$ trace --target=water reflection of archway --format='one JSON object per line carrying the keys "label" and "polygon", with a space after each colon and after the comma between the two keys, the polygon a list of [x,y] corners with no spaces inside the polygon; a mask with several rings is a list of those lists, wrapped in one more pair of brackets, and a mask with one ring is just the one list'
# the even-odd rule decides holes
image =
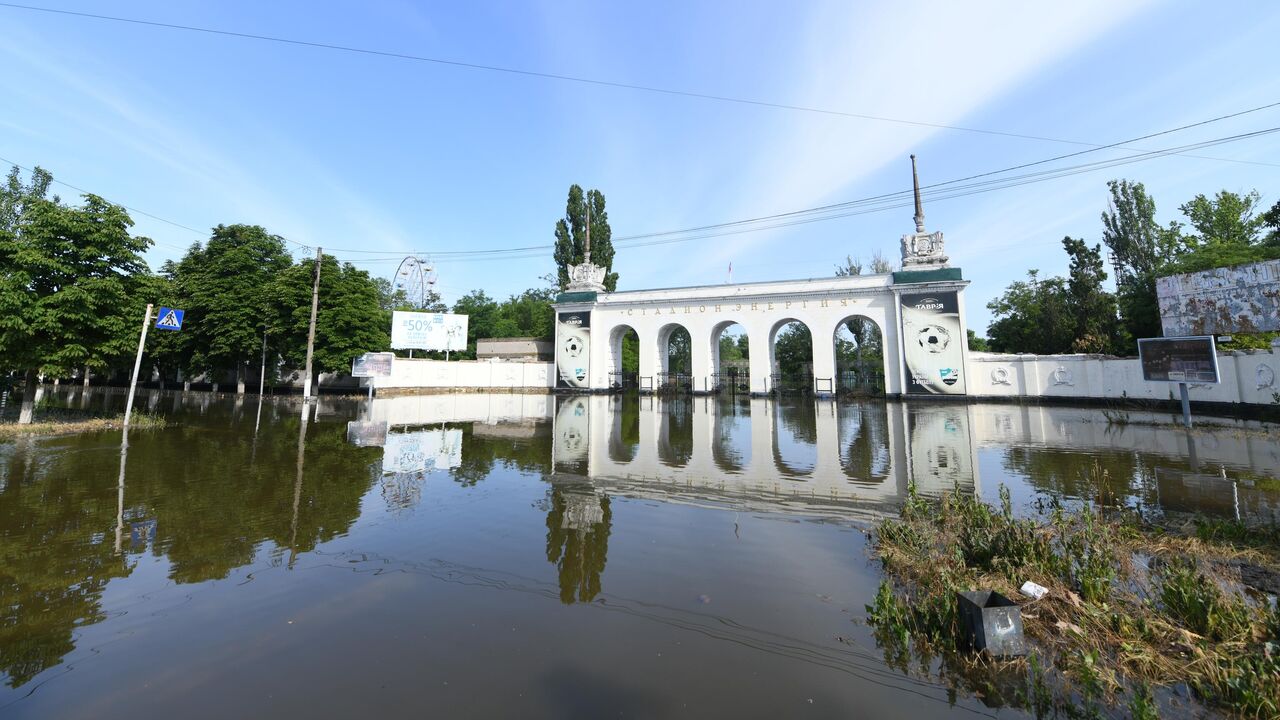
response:
{"label": "water reflection of archway", "polygon": [[815,406],[809,402],[783,402],[775,404],[773,441],[773,453],[776,467],[782,475],[794,478],[809,477],[817,465],[817,422]]}
{"label": "water reflection of archway", "polygon": [[841,465],[850,481],[861,484],[879,485],[891,476],[892,456],[890,451],[887,407],[881,403],[859,403],[841,404],[837,406],[837,428]]}
{"label": "water reflection of archway", "polygon": [[688,398],[683,396],[676,396],[662,403],[659,408],[660,418],[660,426],[658,448],[659,459],[663,464],[673,467],[684,467],[693,455],[693,407]]}
{"label": "water reflection of archway", "polygon": [[610,409],[612,423],[608,446],[609,458],[615,462],[624,463],[632,461],[638,453],[640,416],[639,409],[639,396],[628,393],[611,396]]}
{"label": "water reflection of archway", "polygon": [[722,470],[729,473],[739,473],[749,465],[752,453],[751,442],[751,420],[748,412],[741,412],[750,406],[731,396],[723,396],[716,404],[712,442],[712,455],[714,463]]}
{"label": "water reflection of archway", "polygon": [[834,365],[836,369],[836,388],[838,392],[869,395],[883,395],[885,386],[885,361],[883,335],[879,325],[871,318],[860,315],[852,315],[840,320],[833,334],[831,350],[834,354]]}

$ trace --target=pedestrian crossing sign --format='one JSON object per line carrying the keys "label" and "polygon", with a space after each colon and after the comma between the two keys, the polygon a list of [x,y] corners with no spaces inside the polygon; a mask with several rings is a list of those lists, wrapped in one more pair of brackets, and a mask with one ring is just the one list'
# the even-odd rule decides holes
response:
{"label": "pedestrian crossing sign", "polygon": [[184,310],[160,307],[155,325],[156,329],[163,330],[177,331],[181,330],[184,316]]}

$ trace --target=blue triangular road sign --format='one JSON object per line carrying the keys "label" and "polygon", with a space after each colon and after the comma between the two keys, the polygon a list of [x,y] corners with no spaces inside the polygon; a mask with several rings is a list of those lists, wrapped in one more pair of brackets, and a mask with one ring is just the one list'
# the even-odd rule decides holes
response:
{"label": "blue triangular road sign", "polygon": [[177,331],[181,329],[183,321],[184,312],[183,310],[161,307],[158,313],[155,327],[160,330],[166,330]]}

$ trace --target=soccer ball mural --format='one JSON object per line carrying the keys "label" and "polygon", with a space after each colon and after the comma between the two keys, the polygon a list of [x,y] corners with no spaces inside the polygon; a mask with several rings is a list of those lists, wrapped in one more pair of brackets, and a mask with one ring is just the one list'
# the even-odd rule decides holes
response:
{"label": "soccer ball mural", "polygon": [[945,351],[951,341],[951,334],[944,328],[935,324],[930,324],[919,330],[917,334],[917,340],[920,346],[928,352],[936,354]]}
{"label": "soccer ball mural", "polygon": [[583,347],[583,343],[582,338],[577,335],[571,335],[564,340],[564,351],[566,356],[573,358],[579,357],[582,353]]}

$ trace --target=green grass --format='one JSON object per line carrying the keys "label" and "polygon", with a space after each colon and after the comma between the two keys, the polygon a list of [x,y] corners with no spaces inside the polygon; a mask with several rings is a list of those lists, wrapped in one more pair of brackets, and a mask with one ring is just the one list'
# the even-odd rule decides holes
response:
{"label": "green grass", "polygon": [[[12,422],[0,423],[0,440],[12,439],[22,437],[57,436],[120,429],[123,423],[123,415],[112,418],[99,418],[65,421],[48,421],[19,424]],[[130,430],[152,430],[167,427],[167,422],[163,417],[137,413],[131,419]]]}
{"label": "green grass", "polygon": [[[1244,595],[1230,573],[1239,559],[1277,569],[1277,534],[1206,520],[1187,536],[1149,525],[1126,511],[1107,511],[1089,502],[1069,507],[1052,502],[1038,517],[1019,517],[1003,487],[998,507],[958,492],[931,501],[918,496],[913,486],[898,518],[882,520],[874,532],[873,548],[887,575],[865,617],[890,666],[907,671],[914,659],[943,658],[943,673],[951,678],[988,674],[988,680],[961,683],[976,689],[992,685],[989,673],[1022,674],[1021,706],[1044,716],[1048,710],[1088,716],[1126,711],[1134,717],[1155,717],[1156,696],[1165,689],[1185,684],[1203,705],[1229,717],[1274,717],[1280,714],[1280,612]],[[1032,656],[1024,660],[994,664],[967,652],[958,628],[956,592],[990,588],[1022,603],[1024,627]],[[1033,602],[1016,591],[1027,579],[1048,587],[1050,594]],[[1105,474],[1095,468],[1089,481],[1105,487]]]}

